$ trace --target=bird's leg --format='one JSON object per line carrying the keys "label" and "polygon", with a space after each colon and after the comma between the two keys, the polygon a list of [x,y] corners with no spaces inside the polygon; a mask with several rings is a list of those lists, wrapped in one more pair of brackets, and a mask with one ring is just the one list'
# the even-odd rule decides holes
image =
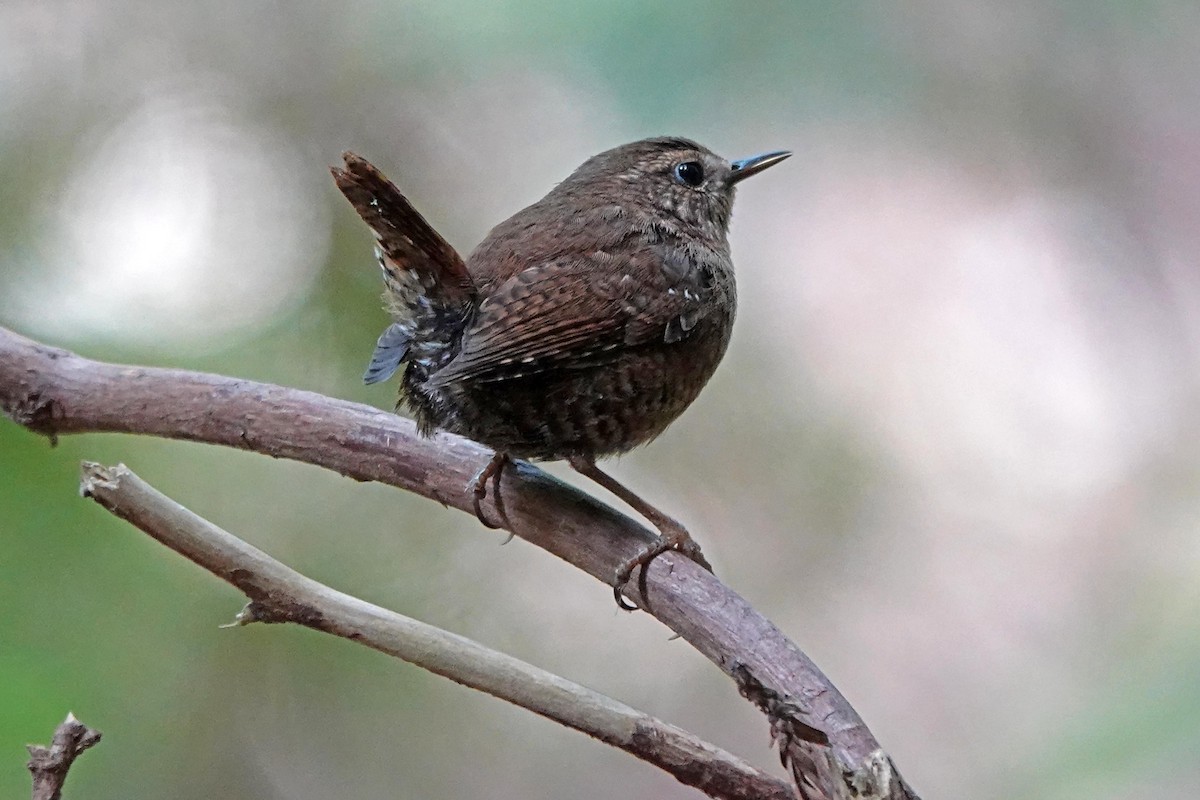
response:
{"label": "bird's leg", "polygon": [[[710,572],[712,568],[702,554],[700,546],[680,523],[648,503],[612,477],[597,467],[593,459],[575,454],[567,459],[573,469],[597,483],[618,497],[656,527],[661,535],[660,541],[637,556],[625,562],[617,571],[614,586],[614,595],[619,606],[627,610],[637,609],[624,600],[622,591],[636,569],[645,567],[656,557],[669,550],[677,550]],[[645,593],[644,582],[638,587]],[[645,572],[643,568],[641,582],[645,580]]]}
{"label": "bird's leg", "polygon": [[[496,451],[490,460],[475,476],[472,482],[473,502],[474,513],[483,525],[491,529],[500,529],[509,523],[500,490],[500,481],[505,466],[509,463],[510,459],[507,453]],[[493,502],[500,516],[501,523],[493,523],[485,517],[481,504],[488,494],[487,484],[490,479],[492,486]]]}

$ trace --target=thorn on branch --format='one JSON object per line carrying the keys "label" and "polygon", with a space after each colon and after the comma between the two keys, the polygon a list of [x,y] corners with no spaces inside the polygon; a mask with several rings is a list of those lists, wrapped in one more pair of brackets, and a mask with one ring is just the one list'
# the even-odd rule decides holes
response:
{"label": "thorn on branch", "polygon": [[100,732],[90,728],[77,720],[72,713],[68,713],[66,719],[57,727],[50,746],[27,745],[31,757],[27,764],[33,778],[32,800],[60,800],[67,774],[73,762],[82,752],[98,743],[101,737]]}

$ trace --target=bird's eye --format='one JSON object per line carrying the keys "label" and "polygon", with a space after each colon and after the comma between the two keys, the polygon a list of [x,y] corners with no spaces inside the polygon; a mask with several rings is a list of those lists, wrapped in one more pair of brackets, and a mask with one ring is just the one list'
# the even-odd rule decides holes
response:
{"label": "bird's eye", "polygon": [[678,163],[674,168],[674,175],[677,181],[687,186],[696,187],[703,183],[705,177],[703,167],[699,162],[693,161]]}

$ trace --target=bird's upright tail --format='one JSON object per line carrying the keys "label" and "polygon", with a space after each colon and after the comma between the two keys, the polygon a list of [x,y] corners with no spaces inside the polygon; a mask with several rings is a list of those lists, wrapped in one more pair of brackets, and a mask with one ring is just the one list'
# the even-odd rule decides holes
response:
{"label": "bird's upright tail", "polygon": [[377,242],[376,254],[384,275],[386,304],[395,321],[380,336],[363,381],[369,384],[388,379],[404,361],[411,361],[431,372],[451,357],[477,289],[461,257],[414,208],[395,186],[365,159],[349,152],[343,154],[344,166],[330,168],[336,184],[375,235]]}

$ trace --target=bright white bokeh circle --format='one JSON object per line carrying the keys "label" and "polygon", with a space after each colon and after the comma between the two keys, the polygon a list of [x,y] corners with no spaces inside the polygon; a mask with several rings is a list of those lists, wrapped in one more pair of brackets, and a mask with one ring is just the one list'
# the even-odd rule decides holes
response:
{"label": "bright white bokeh circle", "polygon": [[142,345],[203,347],[229,335],[263,323],[301,302],[312,286],[328,251],[328,221],[319,193],[324,171],[303,156],[285,135],[252,118],[238,93],[221,83],[192,79],[159,87],[132,112],[98,137],[94,146],[80,145],[80,156],[46,222],[38,269],[14,292],[9,312],[38,335],[76,339],[93,337]]}

